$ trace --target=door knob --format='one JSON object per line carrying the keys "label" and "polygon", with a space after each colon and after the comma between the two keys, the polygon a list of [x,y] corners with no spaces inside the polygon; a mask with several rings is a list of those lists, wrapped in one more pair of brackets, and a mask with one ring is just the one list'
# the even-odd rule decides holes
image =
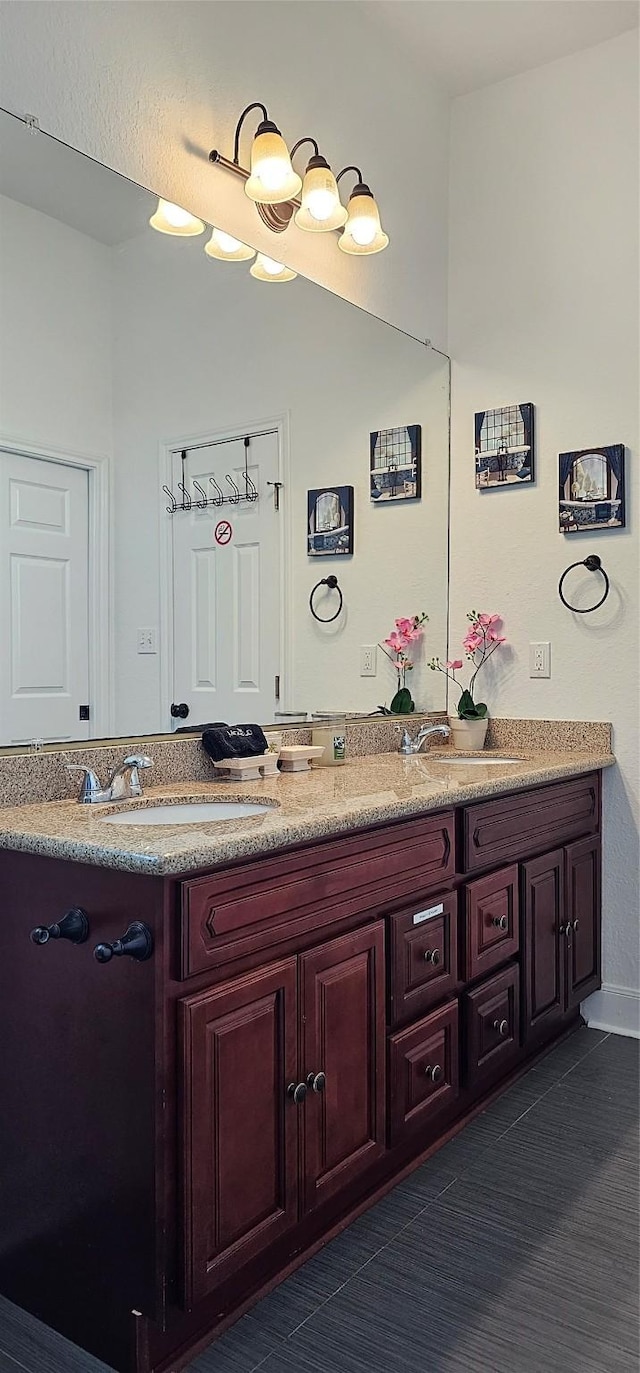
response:
{"label": "door knob", "polygon": [[31,940],[38,945],[44,945],[51,939],[64,939],[76,944],[85,942],[89,933],[89,923],[86,913],[80,908],[71,908],[59,922],[46,926],[39,926],[31,931]]}
{"label": "door knob", "polygon": [[432,950],[428,948],[424,953],[424,959],[427,963],[431,963],[434,966],[438,966],[440,962],[441,956],[440,952],[437,948]]}
{"label": "door knob", "polygon": [[505,915],[493,917],[492,922],[493,926],[502,930],[508,930],[508,917]]}
{"label": "door knob", "polygon": [[508,1037],[509,1033],[509,1027],[507,1019],[500,1020],[495,1020],[493,1023],[494,1030],[503,1038]]}
{"label": "door knob", "polygon": [[298,1105],[303,1103],[307,1094],[307,1085],[303,1082],[296,1083],[292,1082],[287,1086],[287,1095],[294,1104]]}
{"label": "door knob", "polygon": [[151,957],[153,950],[153,937],[150,929],[144,924],[140,922],[132,922],[122,937],[110,943],[106,942],[98,944],[94,950],[94,956],[99,963],[108,963],[114,957],[128,956],[137,961],[144,961]]}
{"label": "door knob", "polygon": [[438,1083],[443,1078],[443,1070],[441,1066],[437,1064],[433,1066],[429,1064],[425,1067],[424,1074],[434,1083]]}
{"label": "door knob", "polygon": [[175,719],[186,719],[189,715],[190,709],[187,703],[181,702],[183,703],[172,703],[170,709],[171,716]]}
{"label": "door knob", "polygon": [[324,1092],[326,1084],[326,1074],[322,1071],[316,1074],[312,1072],[308,1074],[306,1083],[307,1087],[317,1093],[321,1093]]}

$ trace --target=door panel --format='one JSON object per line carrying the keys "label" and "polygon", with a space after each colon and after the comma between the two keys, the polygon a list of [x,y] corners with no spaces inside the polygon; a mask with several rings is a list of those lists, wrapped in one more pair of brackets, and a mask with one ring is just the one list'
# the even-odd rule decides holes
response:
{"label": "door panel", "polygon": [[299,1109],[287,1096],[287,1085],[295,1080],[297,1061],[296,999],[296,958],[290,959],[180,1002],[180,1020],[185,1081],[183,1114],[185,1263],[184,1280],[187,1306],[198,1301],[227,1276],[270,1245],[297,1220],[298,1204],[297,1176]]}
{"label": "door panel", "polygon": [[390,984],[391,1024],[397,1025],[413,1020],[454,993],[458,985],[457,914],[458,896],[454,891],[419,907],[412,907],[392,915],[389,920]]}
{"label": "door panel", "polygon": [[564,853],[561,849],[523,864],[522,871],[523,912],[522,919],[523,976],[524,988],[524,1031],[526,1044],[547,1038],[564,1012],[564,937],[560,930],[564,923]]}
{"label": "door panel", "polygon": [[567,977],[566,989],[568,1010],[574,1008],[601,985],[600,965],[601,885],[601,854],[599,837],[592,837],[567,847],[567,898],[566,919],[569,926],[566,943]]}
{"label": "door panel", "polygon": [[0,457],[0,641],[5,649],[0,655],[0,744],[28,742],[35,738],[54,742],[90,737],[90,724],[79,719],[79,706],[89,704],[88,537],[88,473],[78,468],[5,452]]}
{"label": "door panel", "polygon": [[506,962],[519,951],[519,934],[518,869],[516,864],[468,883],[466,890],[465,933],[465,968],[467,980],[474,980]]}
{"label": "door panel", "polygon": [[458,1036],[458,1004],[456,1000],[389,1038],[389,1120],[390,1142],[394,1145],[413,1133],[427,1134],[435,1120],[439,1131],[443,1128],[442,1114],[451,1112],[457,1101],[459,1088]]}
{"label": "door panel", "polygon": [[303,1076],[325,1075],[324,1091],[309,1091],[305,1104],[305,1144],[304,1191],[305,1209],[310,1209],[347,1186],[384,1152],[385,1074],[384,971],[384,925],[379,923],[332,941],[300,957],[303,1016]]}
{"label": "door panel", "polygon": [[[246,466],[252,489],[258,491],[258,500],[230,501],[235,489],[242,494],[246,491],[244,437],[186,451],[184,463],[180,452],[173,455],[173,490],[181,481],[194,500],[190,511],[177,511],[171,518],[173,567],[173,701],[188,704],[190,726],[217,720],[232,722],[273,719],[276,704],[275,680],[280,671],[280,515],[275,512],[272,483],[278,480],[279,440],[276,432],[251,437]],[[216,494],[215,480],[224,505],[198,509],[196,480],[209,499]],[[167,719],[166,728],[175,727],[175,721]]]}
{"label": "door panel", "polygon": [[519,969],[517,965],[512,965],[480,984],[464,996],[467,1052],[467,1084],[472,1092],[481,1091],[514,1066],[520,1056]]}

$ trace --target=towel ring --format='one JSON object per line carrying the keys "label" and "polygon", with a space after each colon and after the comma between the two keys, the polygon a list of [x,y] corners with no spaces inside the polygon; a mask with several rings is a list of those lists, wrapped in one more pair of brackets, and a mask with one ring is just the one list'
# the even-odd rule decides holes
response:
{"label": "towel ring", "polygon": [[[337,619],[341,612],[343,607],[343,595],[338,583],[337,577],[332,574],[317,583],[312,590],[309,599],[309,606],[312,614],[316,620],[322,623],[329,623]],[[334,614],[327,617],[322,617],[317,614],[313,604],[313,600],[316,593],[321,586],[326,586],[331,590],[336,590],[339,597],[339,604]]]}
{"label": "towel ring", "polygon": [[[609,593],[610,585],[608,576],[601,564],[601,558],[597,555],[589,555],[586,559],[576,562],[568,567],[561,576],[558,587],[559,596],[563,604],[574,613],[586,614],[596,610],[605,602]],[[569,572],[575,568],[585,566],[590,571],[599,571],[604,579],[604,590],[600,599],[592,607],[582,608],[575,607],[567,600],[563,592],[563,584]]]}

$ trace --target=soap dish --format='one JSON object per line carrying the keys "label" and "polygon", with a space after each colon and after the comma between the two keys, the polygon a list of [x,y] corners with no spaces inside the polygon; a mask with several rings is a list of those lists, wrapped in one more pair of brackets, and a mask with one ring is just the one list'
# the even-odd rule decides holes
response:
{"label": "soap dish", "polygon": [[214,767],[225,779],[243,781],[258,780],[262,777],[268,777],[277,776],[277,767],[278,759],[276,754],[268,752],[262,755],[224,759],[214,763]]}
{"label": "soap dish", "polygon": [[296,772],[309,770],[311,761],[324,753],[324,747],[305,745],[284,746],[281,750],[279,756],[281,771],[286,772]]}

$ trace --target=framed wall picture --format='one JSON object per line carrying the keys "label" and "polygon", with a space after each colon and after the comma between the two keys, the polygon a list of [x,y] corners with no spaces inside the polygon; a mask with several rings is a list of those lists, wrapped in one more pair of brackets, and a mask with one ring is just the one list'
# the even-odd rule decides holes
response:
{"label": "framed wall picture", "polygon": [[511,405],[475,413],[475,446],[476,488],[482,490],[520,485],[533,482],[534,478],[534,407],[532,403]]}
{"label": "framed wall picture", "polygon": [[591,532],[597,529],[624,528],[626,520],[625,497],[625,447],[621,444],[588,448],[559,455],[559,529],[561,533]]}
{"label": "framed wall picture", "polygon": [[421,495],[421,425],[410,425],[370,432],[370,492],[372,501],[381,504],[399,501],[419,499]]}
{"label": "framed wall picture", "polygon": [[308,490],[307,513],[308,517],[307,548],[308,556],[330,556],[349,555],[353,554],[354,522],[354,487],[340,485],[332,487]]}

